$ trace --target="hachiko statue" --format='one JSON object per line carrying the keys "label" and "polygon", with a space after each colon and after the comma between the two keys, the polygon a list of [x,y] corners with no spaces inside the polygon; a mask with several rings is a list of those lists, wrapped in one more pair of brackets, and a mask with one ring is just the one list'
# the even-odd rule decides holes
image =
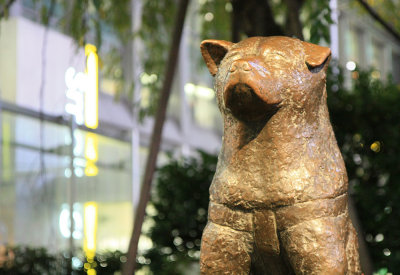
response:
{"label": "hachiko statue", "polygon": [[361,274],[358,253],[357,235],[349,218],[347,204],[347,177],[345,167],[330,124],[326,101],[326,72],[330,57],[330,49],[288,37],[253,37],[236,44],[218,40],[206,40],[201,43],[201,52],[210,71],[215,77],[215,89],[219,107],[224,119],[224,137],[216,173],[210,189],[209,220],[202,237],[200,266],[202,274]]}

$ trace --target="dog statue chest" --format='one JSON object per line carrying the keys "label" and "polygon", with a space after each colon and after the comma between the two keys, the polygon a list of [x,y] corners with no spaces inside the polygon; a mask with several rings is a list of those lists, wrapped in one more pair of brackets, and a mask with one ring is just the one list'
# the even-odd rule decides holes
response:
{"label": "dog statue chest", "polygon": [[272,145],[254,141],[254,149],[250,146],[241,148],[239,152],[234,153],[230,159],[224,159],[223,168],[219,168],[210,187],[210,200],[230,206],[249,209],[262,208],[273,208],[323,198],[329,198],[338,196],[344,193],[347,187],[346,176],[343,163],[336,160],[339,156],[328,158],[319,151],[313,140],[304,139],[304,143],[300,149],[292,148],[279,149]]}

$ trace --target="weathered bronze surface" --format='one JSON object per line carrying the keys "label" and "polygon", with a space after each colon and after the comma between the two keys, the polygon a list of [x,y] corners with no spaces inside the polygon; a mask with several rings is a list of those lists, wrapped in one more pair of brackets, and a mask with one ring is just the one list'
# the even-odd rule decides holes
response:
{"label": "weathered bronze surface", "polygon": [[235,44],[226,41],[208,40],[201,42],[201,52],[210,71],[215,77],[215,88],[218,104],[224,119],[224,137],[216,173],[210,189],[209,221],[203,233],[200,264],[202,274],[361,274],[358,256],[357,236],[348,215],[347,202],[347,177],[345,167],[330,123],[326,100],[326,72],[330,57],[330,49],[288,37],[254,37]]}

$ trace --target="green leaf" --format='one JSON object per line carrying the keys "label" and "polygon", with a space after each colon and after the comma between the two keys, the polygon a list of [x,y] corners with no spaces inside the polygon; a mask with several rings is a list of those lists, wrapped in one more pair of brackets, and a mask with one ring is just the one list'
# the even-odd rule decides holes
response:
{"label": "green leaf", "polygon": [[101,4],[102,1],[100,0],[92,0],[93,4],[97,10],[100,10]]}
{"label": "green leaf", "polygon": [[41,7],[40,15],[41,17],[41,21],[42,21],[44,25],[48,25],[49,21],[49,19],[48,8],[46,4],[43,4]]}

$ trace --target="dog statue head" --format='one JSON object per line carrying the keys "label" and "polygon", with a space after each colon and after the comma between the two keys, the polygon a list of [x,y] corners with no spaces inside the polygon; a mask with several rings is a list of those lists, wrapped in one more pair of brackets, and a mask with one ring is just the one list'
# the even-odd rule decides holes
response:
{"label": "dog statue head", "polygon": [[201,43],[201,52],[210,72],[215,78],[215,88],[218,104],[223,115],[232,115],[243,122],[263,120],[278,110],[276,109],[288,107],[292,109],[313,109],[311,105],[321,105],[320,100],[325,90],[326,72],[331,54],[330,49],[293,38],[283,37],[252,37],[237,43],[219,40],[206,40]]}

